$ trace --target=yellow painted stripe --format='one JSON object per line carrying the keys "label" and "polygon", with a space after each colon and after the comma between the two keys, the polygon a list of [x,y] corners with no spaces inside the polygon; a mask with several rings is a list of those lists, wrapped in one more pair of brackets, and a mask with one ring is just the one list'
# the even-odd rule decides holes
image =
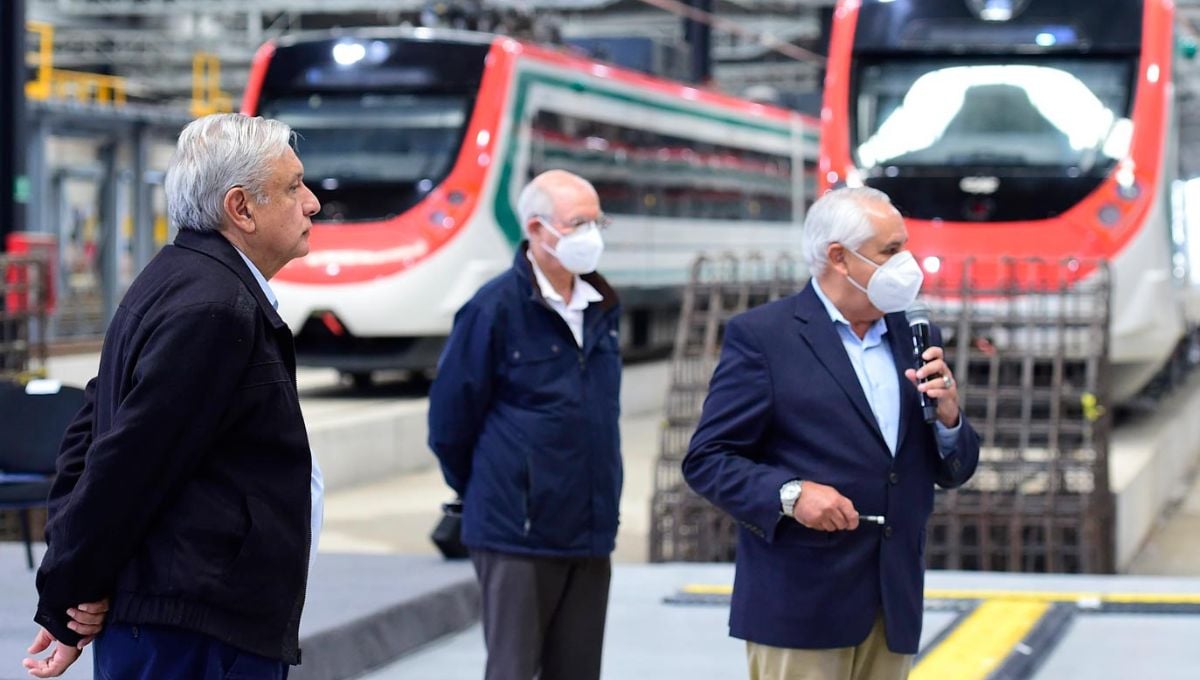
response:
{"label": "yellow painted stripe", "polygon": [[1071,602],[1139,603],[1152,604],[1200,604],[1200,594],[1190,593],[1109,593],[1079,591],[1075,592],[943,589],[942,589],[927,589],[924,596],[928,599],[1002,600],[1010,601]]}
{"label": "yellow painted stripe", "polygon": [[732,585],[706,584],[690,584],[683,587],[682,592],[687,594],[702,595],[732,595]]}
{"label": "yellow painted stripe", "polygon": [[[1200,604],[1200,593],[1106,593],[1081,591],[1073,592],[989,590],[949,589],[928,589],[925,593],[926,599],[957,600],[1000,600],[1004,601],[1061,602],[1132,603],[1145,604]],[[682,588],[682,593],[697,595],[731,595],[733,586],[726,584],[689,584]]]}
{"label": "yellow painted stripe", "polygon": [[1022,641],[1050,606],[1049,602],[1033,601],[992,600],[980,605],[913,669],[909,680],[944,680],[951,677],[957,680],[983,680],[1000,666],[1016,645]]}

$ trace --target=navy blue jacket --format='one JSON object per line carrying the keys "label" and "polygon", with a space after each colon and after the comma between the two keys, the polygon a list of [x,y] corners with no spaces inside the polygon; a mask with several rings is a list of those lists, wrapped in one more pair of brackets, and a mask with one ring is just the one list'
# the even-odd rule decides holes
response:
{"label": "navy blue jacket", "polygon": [[430,393],[429,445],[438,457],[446,481],[464,500],[462,541],[469,547],[508,553],[549,556],[605,556],[614,550],[622,476],[618,422],[621,368],[618,331],[619,307],[615,293],[598,273],[584,276],[605,298],[586,307],[582,349],[577,345],[564,319],[543,300],[522,243],[512,268],[484,285],[457,314]]}
{"label": "navy blue jacket", "polygon": [[51,492],[46,554],[36,577],[40,596],[36,619],[60,641],[73,645],[79,637],[66,627],[66,608],[112,596],[111,620],[131,624],[160,624],[212,636],[240,649],[294,664],[299,663],[298,625],[304,600],[310,538],[310,450],[296,392],[293,337],[232,245],[221,234],[184,232],[150,262],[129,288],[106,333],[98,377],[88,386],[86,403],[67,432],[58,461],[58,475]]}
{"label": "navy blue jacket", "polygon": [[[932,509],[934,483],[948,488],[963,484],[974,472],[979,454],[979,438],[964,417],[954,451],[944,460],[939,453],[933,429],[923,421],[915,387],[902,375],[911,358],[911,333],[901,313],[886,315],[887,337],[895,360],[901,404],[897,452],[892,458],[832,320],[810,284],[799,294],[749,311],[732,319],[727,326],[721,357],[682,471],[690,486],[740,522],[730,623],[731,636],[774,647],[820,649],[854,646],[864,641],[882,607],[889,649],[904,654],[916,653],[922,625],[925,527]],[[825,532],[809,529],[781,514],[779,487],[795,478],[831,485],[850,500],[860,514],[886,515],[887,526],[862,523],[856,531]]]}

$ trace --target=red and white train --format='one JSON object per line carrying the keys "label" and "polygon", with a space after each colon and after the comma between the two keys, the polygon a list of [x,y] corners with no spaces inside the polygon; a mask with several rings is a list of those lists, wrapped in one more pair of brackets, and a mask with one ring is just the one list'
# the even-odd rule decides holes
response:
{"label": "red and white train", "polygon": [[[1075,257],[1085,264],[1063,271],[1069,283],[1085,282],[1095,271],[1088,261],[1107,260],[1111,265],[1110,347],[1113,398],[1122,402],[1142,388],[1176,352],[1195,324],[1197,314],[1187,255],[1187,235],[1173,209],[1171,193],[1177,166],[1176,118],[1172,78],[1174,9],[1170,0],[1132,0],[1099,3],[1089,0],[842,0],[835,8],[822,115],[819,177],[822,187],[865,184],[886,191],[906,215],[912,249],[935,287],[954,289],[956,272],[942,263],[972,257],[1036,257],[1055,262]],[[974,284],[985,287],[999,283],[1000,267],[976,269]]]}
{"label": "red and white train", "polygon": [[311,233],[311,254],[287,266],[272,282],[279,289],[280,312],[296,333],[298,356],[303,364],[332,366],[364,382],[377,369],[432,367],[458,307],[483,283],[509,266],[523,232],[513,209],[522,185],[542,170],[564,167],[592,181],[612,222],[600,269],[621,291],[626,311],[622,341],[631,349],[669,346],[690,262],[701,251],[751,252],[795,249],[817,150],[817,122],[790,112],[674,83],[503,37],[416,29],[302,36],[265,45],[257,53],[242,112],[281,119],[296,129],[307,182],[323,203]]}

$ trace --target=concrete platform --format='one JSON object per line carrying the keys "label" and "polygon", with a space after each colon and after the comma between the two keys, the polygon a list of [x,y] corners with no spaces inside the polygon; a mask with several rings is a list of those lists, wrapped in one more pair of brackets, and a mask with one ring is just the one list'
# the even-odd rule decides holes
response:
{"label": "concrete platform", "polygon": [[[927,580],[927,604],[918,661],[912,680],[969,680],[989,677],[1057,679],[1194,678],[1200,663],[1200,578],[1105,576],[1047,576],[930,571]],[[422,556],[381,556],[322,554],[314,572],[301,629],[304,664],[291,675],[302,680],[328,680],[363,677],[373,680],[477,680],[482,674],[484,651],[478,621],[478,593],[469,564]],[[673,603],[690,586],[729,588],[734,568],[727,564],[619,564],[615,566],[606,637],[603,679],[722,680],[745,677],[744,644],[727,636],[728,603],[718,595],[685,604]],[[32,572],[25,570],[19,545],[0,546],[0,679],[25,677],[19,663],[36,629],[31,619],[35,601]],[[1050,636],[1039,632],[1051,605],[1067,610]],[[1036,661],[1019,673],[991,675],[1011,659]],[[63,677],[90,678],[90,652]]]}
{"label": "concrete platform", "polygon": [[1110,451],[1110,487],[1115,497],[1116,523],[1115,531],[1117,567],[1120,572],[1129,571],[1152,532],[1166,521],[1189,491],[1200,459],[1200,399],[1200,371],[1152,412],[1130,419],[1114,431]]}
{"label": "concrete platform", "polygon": [[[1106,593],[1132,593],[1196,598],[1200,593],[1200,579],[1184,579],[930,572],[926,581],[930,594],[963,593],[961,611],[949,611],[928,600],[921,637],[922,652],[911,679],[964,680],[987,677],[1002,665],[999,658],[988,668],[984,648],[1013,623],[1000,610],[990,615],[976,603],[1063,593],[1082,598],[1055,639],[1037,647],[1036,636],[1021,637],[1003,649],[1003,655],[1032,656],[1039,664],[1030,671],[992,677],[1009,678],[1123,680],[1130,678],[1195,678],[1200,664],[1200,650],[1193,642],[1200,633],[1200,614],[1102,613],[1088,607]],[[603,680],[728,680],[747,677],[744,643],[727,637],[728,606],[724,603],[683,606],[663,602],[688,584],[730,585],[733,571],[731,565],[617,565],[614,571],[602,672]],[[365,676],[363,680],[476,680],[481,677],[485,653],[479,625],[437,642]],[[948,645],[955,646],[950,667],[932,654]],[[978,636],[953,635],[973,624],[984,633]],[[1035,645],[1027,655],[1017,649],[1020,644]]]}
{"label": "concrete platform", "polygon": [[[468,562],[447,562],[432,556],[376,556],[321,554],[313,573],[300,630],[304,663],[289,676],[299,680],[327,680],[352,677],[389,662],[428,643],[471,626],[479,617],[479,596],[473,573]],[[23,549],[14,543],[0,546],[0,680],[27,677],[20,663],[37,630],[32,618],[37,604],[33,573],[25,569]],[[91,648],[63,677],[75,679],[92,678]]]}

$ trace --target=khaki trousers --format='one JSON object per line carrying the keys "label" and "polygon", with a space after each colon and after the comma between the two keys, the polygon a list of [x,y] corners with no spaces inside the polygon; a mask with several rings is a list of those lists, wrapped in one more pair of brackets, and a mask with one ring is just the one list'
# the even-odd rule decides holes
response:
{"label": "khaki trousers", "polygon": [[882,616],[878,616],[867,638],[857,646],[831,649],[796,649],[775,647],[748,642],[747,647],[750,680],[906,680],[912,666],[913,656],[891,652],[887,647]]}

